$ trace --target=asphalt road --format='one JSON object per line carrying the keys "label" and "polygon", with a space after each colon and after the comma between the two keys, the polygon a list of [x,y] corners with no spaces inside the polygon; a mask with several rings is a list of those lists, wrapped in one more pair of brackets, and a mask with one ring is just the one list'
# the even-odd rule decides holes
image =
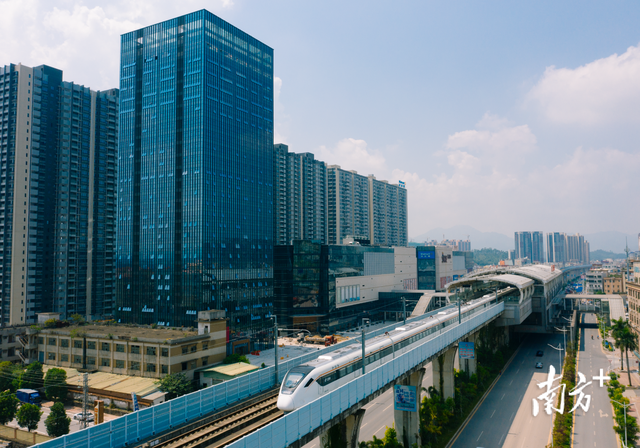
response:
{"label": "asphalt road", "polygon": [[[584,374],[587,382],[592,381],[592,384],[584,388],[584,393],[591,396],[591,401],[587,412],[580,408],[575,411],[574,442],[574,448],[608,448],[618,446],[613,426],[613,418],[611,405],[607,392],[606,386],[600,387],[599,381],[592,378],[600,375],[600,369],[606,374],[611,365],[607,356],[601,348],[601,340],[597,338],[598,334],[597,329],[586,328],[582,330],[578,360],[578,371]],[[585,314],[583,318],[585,323],[595,323],[596,319],[594,314]]]}
{"label": "asphalt road", "polygon": [[[533,418],[533,400],[543,392],[538,386],[538,382],[546,381],[550,363],[558,370],[558,353],[546,344],[559,345],[563,340],[561,335],[530,335],[523,343],[515,357],[457,439],[453,447],[458,448],[480,447],[537,448],[544,447],[548,443],[551,429],[551,417],[546,414],[540,401],[540,413]],[[543,369],[535,369],[535,362],[543,362]],[[538,349],[543,351],[543,357],[535,356]]]}

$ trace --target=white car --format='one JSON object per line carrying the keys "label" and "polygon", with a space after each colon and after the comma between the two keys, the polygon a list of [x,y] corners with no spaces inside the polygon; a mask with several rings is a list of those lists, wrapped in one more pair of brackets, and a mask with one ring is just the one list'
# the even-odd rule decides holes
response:
{"label": "white car", "polygon": [[87,413],[86,416],[83,417],[83,413],[81,412],[73,415],[73,419],[81,421],[87,420],[85,421],[89,422],[93,422],[94,420],[94,415],[91,413]]}

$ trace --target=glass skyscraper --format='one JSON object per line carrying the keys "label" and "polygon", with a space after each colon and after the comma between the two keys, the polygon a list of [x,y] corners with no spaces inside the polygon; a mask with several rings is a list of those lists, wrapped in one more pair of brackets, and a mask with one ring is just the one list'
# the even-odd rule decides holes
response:
{"label": "glass skyscraper", "polygon": [[195,326],[198,310],[217,309],[226,310],[232,333],[247,334],[272,325],[271,317],[273,288],[273,198],[272,194],[273,140],[273,49],[205,10],[196,12],[125,34],[121,37],[120,106],[118,173],[117,282],[117,319],[122,322],[155,323],[161,326]]}

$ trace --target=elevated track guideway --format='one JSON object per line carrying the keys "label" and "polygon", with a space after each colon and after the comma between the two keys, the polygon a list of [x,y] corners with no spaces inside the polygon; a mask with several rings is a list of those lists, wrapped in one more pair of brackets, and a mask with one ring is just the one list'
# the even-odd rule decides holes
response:
{"label": "elevated track guideway", "polygon": [[284,413],[276,407],[278,395],[278,390],[274,389],[251,400],[214,415],[198,421],[143,444],[136,446],[140,448],[201,448],[208,447],[215,448],[225,446],[262,427],[281,417]]}

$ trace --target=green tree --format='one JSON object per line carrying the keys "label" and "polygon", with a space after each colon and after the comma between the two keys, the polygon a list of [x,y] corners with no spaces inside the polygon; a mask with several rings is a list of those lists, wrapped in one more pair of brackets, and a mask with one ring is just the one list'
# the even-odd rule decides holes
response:
{"label": "green tree", "polygon": [[620,346],[620,339],[628,325],[627,321],[625,321],[622,317],[617,320],[613,319],[612,322],[613,324],[611,328],[611,335],[617,348],[620,348],[621,364],[621,371],[623,368],[623,351]]}
{"label": "green tree", "polygon": [[71,419],[67,415],[63,403],[57,402],[51,407],[51,411],[49,415],[45,420],[45,425],[48,435],[52,437],[58,437],[69,433]]}
{"label": "green tree", "polygon": [[33,389],[37,389],[43,387],[43,377],[44,379],[43,367],[40,362],[36,361],[28,365],[25,370],[20,377],[20,388]]}
{"label": "green tree", "polygon": [[172,373],[155,382],[155,383],[161,391],[166,393],[169,400],[186,394],[192,392],[193,389],[191,381],[189,381],[183,373]]}
{"label": "green tree", "polygon": [[17,422],[20,427],[26,428],[30,432],[36,429],[43,413],[37,405],[28,403],[23,403],[20,408],[17,412]]}
{"label": "green tree", "polygon": [[0,393],[0,424],[5,425],[11,421],[15,418],[18,407],[19,401],[11,391],[7,390]]}
{"label": "green tree", "polygon": [[50,368],[47,372],[44,378],[44,382],[45,394],[47,398],[53,401],[65,401],[68,393],[68,388],[66,382],[67,376],[65,370],[57,368]]}
{"label": "green tree", "polygon": [[45,328],[55,328],[57,324],[56,325],[57,320],[52,318],[45,321],[44,324]]}
{"label": "green tree", "polygon": [[401,448],[404,446],[397,440],[397,433],[394,427],[387,427],[383,438],[384,448]]}
{"label": "green tree", "polygon": [[628,351],[638,350],[638,337],[629,327],[627,322],[627,326],[620,336],[620,343],[621,351],[624,350],[626,359],[629,384],[631,386],[630,367],[629,362]]}
{"label": "green tree", "polygon": [[85,320],[83,316],[79,314],[74,314],[70,316],[75,325],[83,325],[85,324]]}
{"label": "green tree", "polygon": [[249,360],[246,356],[234,353],[226,357],[223,361],[224,364],[231,364],[235,363],[242,362],[250,364]]}
{"label": "green tree", "polygon": [[8,361],[0,362],[0,391],[11,390],[9,391],[14,392],[20,387],[20,382],[19,377],[22,372],[22,368],[18,365],[12,363]]}

